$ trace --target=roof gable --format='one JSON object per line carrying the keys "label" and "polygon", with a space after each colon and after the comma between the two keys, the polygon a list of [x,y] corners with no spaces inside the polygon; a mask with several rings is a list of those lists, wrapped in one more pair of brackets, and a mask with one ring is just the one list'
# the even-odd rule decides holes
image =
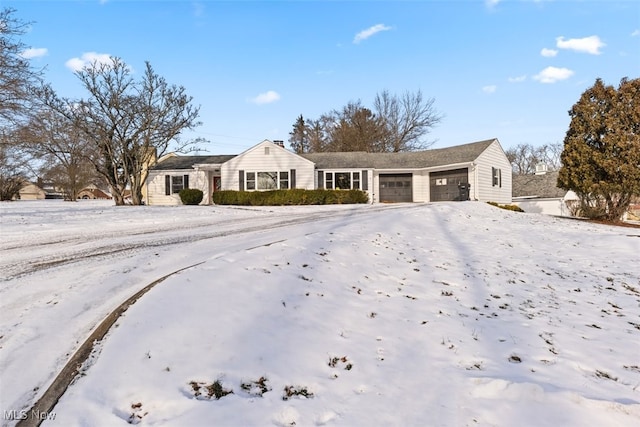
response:
{"label": "roof gable", "polygon": [[239,162],[244,157],[249,155],[254,152],[258,151],[259,152],[265,149],[265,147],[269,147],[269,150],[275,150],[271,152],[279,151],[279,152],[288,156],[294,157],[305,162],[313,163],[305,157],[286,149],[282,146],[271,141],[266,139],[236,156],[235,160]]}

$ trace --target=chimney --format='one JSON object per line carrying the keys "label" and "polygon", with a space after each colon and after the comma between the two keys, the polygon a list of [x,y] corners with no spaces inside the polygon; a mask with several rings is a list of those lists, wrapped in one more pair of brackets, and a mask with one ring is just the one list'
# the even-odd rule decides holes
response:
{"label": "chimney", "polygon": [[276,140],[272,141],[277,145],[283,148],[284,148],[284,141],[282,140]]}

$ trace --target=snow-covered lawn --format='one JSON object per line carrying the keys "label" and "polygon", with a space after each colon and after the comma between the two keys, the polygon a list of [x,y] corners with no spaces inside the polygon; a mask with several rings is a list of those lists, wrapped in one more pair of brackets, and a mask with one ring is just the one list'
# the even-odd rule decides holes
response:
{"label": "snow-covered lawn", "polygon": [[0,295],[0,401],[4,424],[13,425],[5,411],[29,409],[96,325],[126,298],[161,277],[193,264],[160,283],[129,308],[101,342],[43,425],[117,426],[130,424],[183,426],[312,426],[539,426],[640,426],[640,230],[504,211],[479,202],[350,206],[249,208],[217,207],[116,207],[104,202],[44,202],[0,203],[1,224]]}

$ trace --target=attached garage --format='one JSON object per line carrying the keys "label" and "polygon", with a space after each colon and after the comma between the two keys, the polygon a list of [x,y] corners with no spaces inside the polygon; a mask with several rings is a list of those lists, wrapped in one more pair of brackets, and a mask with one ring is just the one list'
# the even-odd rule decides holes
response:
{"label": "attached garage", "polygon": [[468,200],[469,196],[469,174],[467,168],[435,172],[430,173],[430,202],[445,201],[455,201]]}
{"label": "attached garage", "polygon": [[412,176],[411,172],[406,174],[379,174],[379,196],[380,202],[386,203],[407,202],[413,202]]}

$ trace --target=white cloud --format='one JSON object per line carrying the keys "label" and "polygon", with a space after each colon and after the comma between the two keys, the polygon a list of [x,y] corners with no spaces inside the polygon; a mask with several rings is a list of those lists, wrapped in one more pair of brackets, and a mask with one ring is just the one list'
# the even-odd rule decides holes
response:
{"label": "white cloud", "polygon": [[48,54],[48,49],[46,48],[31,48],[24,50],[20,55],[22,58],[29,59],[35,58],[42,57]]}
{"label": "white cloud", "polygon": [[572,50],[579,52],[597,55],[601,54],[600,49],[607,45],[602,42],[598,36],[594,35],[595,36],[591,36],[578,39],[569,39],[565,40],[562,36],[556,38],[556,46],[561,49],[567,49]]}
{"label": "white cloud", "polygon": [[84,68],[96,62],[100,64],[107,64],[111,63],[111,56],[108,54],[92,52],[86,52],[81,55],[80,59],[76,57],[68,60],[65,64],[68,68],[75,72],[80,71]]}
{"label": "white cloud", "polygon": [[566,68],[560,68],[549,66],[533,77],[536,80],[542,83],[554,83],[558,81],[565,80],[571,77],[575,72],[571,70]]}
{"label": "white cloud", "polygon": [[494,8],[492,7],[498,6],[496,5],[502,1],[503,0],[485,0],[485,6],[489,8]]}
{"label": "white cloud", "polygon": [[195,2],[192,4],[194,16],[199,17],[203,16],[205,12],[205,5],[201,2]]}
{"label": "white cloud", "polygon": [[543,48],[540,53],[543,57],[555,57],[558,53],[558,51],[553,49]]}
{"label": "white cloud", "polygon": [[281,97],[280,96],[277,92],[270,90],[268,91],[260,94],[254,98],[253,98],[249,101],[251,102],[258,105],[266,104],[278,101]]}
{"label": "white cloud", "polygon": [[511,83],[517,83],[525,81],[527,77],[526,75],[520,75],[522,76],[513,77],[509,77],[508,80]]}
{"label": "white cloud", "polygon": [[497,86],[495,85],[488,85],[481,88],[484,93],[490,94],[494,93],[497,89]]}
{"label": "white cloud", "polygon": [[387,26],[383,24],[377,24],[356,34],[353,41],[355,45],[379,32],[391,30],[392,27]]}
{"label": "white cloud", "polygon": [[635,29],[637,30],[634,30],[631,34],[632,37],[639,36],[640,36],[640,29]]}

